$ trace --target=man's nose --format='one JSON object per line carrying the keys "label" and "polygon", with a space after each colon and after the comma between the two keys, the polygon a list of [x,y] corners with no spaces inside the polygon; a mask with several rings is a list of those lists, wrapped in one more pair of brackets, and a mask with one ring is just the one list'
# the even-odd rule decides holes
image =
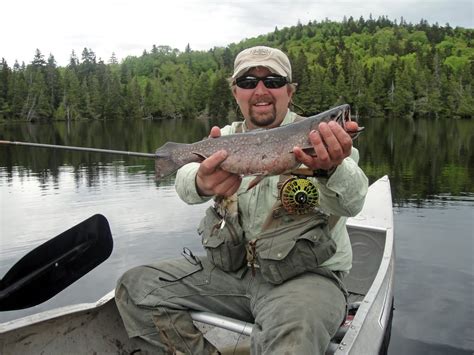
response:
{"label": "man's nose", "polygon": [[264,84],[263,80],[260,80],[257,85],[255,89],[255,92],[258,93],[263,93],[268,91],[268,90]]}

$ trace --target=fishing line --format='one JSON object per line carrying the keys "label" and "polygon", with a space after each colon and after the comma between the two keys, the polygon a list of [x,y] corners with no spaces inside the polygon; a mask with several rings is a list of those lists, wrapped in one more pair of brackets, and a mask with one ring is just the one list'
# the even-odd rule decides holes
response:
{"label": "fishing line", "polygon": [[249,322],[245,322],[245,325],[241,332],[240,332],[233,350],[232,354],[235,355],[237,348],[238,345],[241,337],[243,334],[244,330],[248,323]]}

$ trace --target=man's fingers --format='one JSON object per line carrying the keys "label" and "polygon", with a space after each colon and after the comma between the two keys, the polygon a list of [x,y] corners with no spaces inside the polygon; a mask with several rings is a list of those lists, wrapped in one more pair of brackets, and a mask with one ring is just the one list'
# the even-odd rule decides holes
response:
{"label": "man's fingers", "polygon": [[[334,122],[334,123],[330,125],[330,127],[339,144],[342,149],[342,158],[344,158],[350,155],[352,147],[352,139],[349,133],[345,130],[339,125]],[[357,123],[353,121],[354,125],[351,125],[350,129],[354,129],[357,131],[358,127]]]}
{"label": "man's fingers", "polygon": [[[309,136],[310,140],[313,145],[315,152],[315,154],[319,163],[327,164],[330,160],[330,157],[327,149],[326,146],[327,143],[323,140],[322,133],[317,131],[312,131]],[[323,128],[324,129],[328,127]]]}
{"label": "man's fingers", "polygon": [[347,132],[350,133],[355,133],[357,132],[359,127],[357,122],[353,121],[349,121],[345,123],[345,127]]}
{"label": "man's fingers", "polygon": [[311,168],[312,159],[311,156],[310,156],[303,152],[301,148],[299,147],[294,147],[293,150],[296,160]]}
{"label": "man's fingers", "polygon": [[312,169],[316,169],[323,168],[330,165],[330,160],[329,155],[321,138],[317,131],[312,131],[309,135],[310,141],[314,148],[315,152],[314,156],[305,153],[301,148],[297,147],[293,147],[293,153],[295,154],[295,158],[300,162]]}
{"label": "man's fingers", "polygon": [[319,131],[321,136],[326,146],[331,159],[335,160],[339,160],[343,154],[343,149],[335,133],[339,130],[346,134],[340,125],[334,122],[330,122],[329,124],[325,125],[319,125]]}
{"label": "man's fingers", "polygon": [[219,127],[217,126],[213,126],[211,129],[209,136],[209,138],[217,138],[221,136],[221,132]]}
{"label": "man's fingers", "polygon": [[217,152],[216,152],[206,159],[201,163],[199,168],[200,172],[201,173],[205,175],[209,175],[215,172],[220,165],[227,157],[227,153],[225,150],[221,150]]}
{"label": "man's fingers", "polygon": [[238,189],[239,188],[241,183],[241,179],[240,176],[234,174],[230,174],[227,178],[217,185],[214,189],[215,194],[226,197],[233,195]]}

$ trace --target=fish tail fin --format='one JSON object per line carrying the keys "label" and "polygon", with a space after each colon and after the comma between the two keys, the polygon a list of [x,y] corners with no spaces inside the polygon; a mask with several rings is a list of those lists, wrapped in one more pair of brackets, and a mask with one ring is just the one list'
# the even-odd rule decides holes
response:
{"label": "fish tail fin", "polygon": [[184,165],[185,163],[175,160],[173,152],[175,151],[184,145],[179,143],[172,142],[168,142],[156,150],[155,155],[155,175],[157,179],[160,179],[170,175],[177,171],[180,167]]}

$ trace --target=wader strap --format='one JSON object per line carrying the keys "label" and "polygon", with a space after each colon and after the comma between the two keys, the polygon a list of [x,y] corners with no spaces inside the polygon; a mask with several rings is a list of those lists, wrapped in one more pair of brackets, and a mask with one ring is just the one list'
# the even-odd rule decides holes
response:
{"label": "wader strap", "polygon": [[333,215],[329,215],[328,222],[328,226],[330,231],[332,231],[332,230],[340,219],[340,216]]}

